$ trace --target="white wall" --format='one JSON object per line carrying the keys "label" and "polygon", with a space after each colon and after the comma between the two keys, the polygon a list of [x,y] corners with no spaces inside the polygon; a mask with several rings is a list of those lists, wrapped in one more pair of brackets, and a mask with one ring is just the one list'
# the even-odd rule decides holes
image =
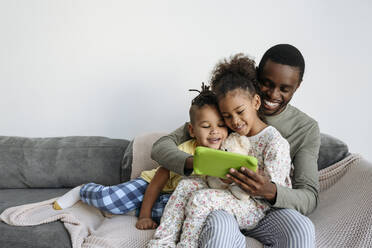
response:
{"label": "white wall", "polygon": [[212,68],[218,60],[237,52],[249,53],[259,60],[266,49],[277,43],[292,43],[302,51],[306,61],[306,70],[303,84],[296,94],[292,103],[319,121],[321,131],[335,136],[348,143],[350,151],[360,153],[372,161],[372,152],[367,144],[367,140],[372,140],[372,133],[369,128],[372,124],[370,94],[372,90],[371,62],[372,48],[371,17],[372,3],[365,1],[184,1],[106,1],[91,0],[81,1],[67,0],[61,1],[43,0],[0,0],[0,135],[39,137],[79,135],[93,135],[117,138],[131,138],[141,133],[155,131],[171,131],[188,119],[187,111],[191,100],[196,94],[187,92],[188,88],[199,88],[201,81],[208,81]]}

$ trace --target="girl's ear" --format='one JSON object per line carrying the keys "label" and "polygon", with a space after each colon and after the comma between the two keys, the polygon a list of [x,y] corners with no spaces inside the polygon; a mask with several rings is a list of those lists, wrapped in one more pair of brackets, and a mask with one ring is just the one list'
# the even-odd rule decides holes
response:
{"label": "girl's ear", "polygon": [[261,105],[261,99],[259,95],[257,94],[255,94],[252,100],[253,107],[258,111]]}
{"label": "girl's ear", "polygon": [[192,124],[190,123],[189,122],[188,127],[189,134],[193,139],[195,137]]}

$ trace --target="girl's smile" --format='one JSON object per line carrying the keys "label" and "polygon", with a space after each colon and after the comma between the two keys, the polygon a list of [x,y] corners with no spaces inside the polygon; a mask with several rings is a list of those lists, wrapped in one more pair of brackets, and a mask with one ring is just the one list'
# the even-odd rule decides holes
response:
{"label": "girl's smile", "polygon": [[256,94],[252,96],[250,94],[248,91],[241,89],[237,89],[230,91],[225,95],[219,98],[218,102],[221,113],[224,119],[227,126],[233,131],[245,136],[252,136],[257,134],[267,126],[258,116],[257,112],[261,104],[260,97]]}

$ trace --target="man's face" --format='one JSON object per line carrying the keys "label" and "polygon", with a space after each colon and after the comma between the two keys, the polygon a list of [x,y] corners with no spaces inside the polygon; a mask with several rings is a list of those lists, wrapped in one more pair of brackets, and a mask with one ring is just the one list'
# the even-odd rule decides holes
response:
{"label": "man's face", "polygon": [[293,66],[285,65],[273,62],[269,59],[264,66],[263,70],[261,75],[259,75],[260,81],[260,85],[262,93],[262,107],[265,115],[276,115],[282,112],[290,101],[293,95],[297,89],[300,85],[300,72],[298,68]]}

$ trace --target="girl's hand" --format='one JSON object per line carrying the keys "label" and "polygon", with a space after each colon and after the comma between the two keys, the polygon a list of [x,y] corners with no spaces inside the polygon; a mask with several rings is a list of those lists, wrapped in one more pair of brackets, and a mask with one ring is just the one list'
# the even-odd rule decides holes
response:
{"label": "girl's hand", "polygon": [[150,218],[144,217],[139,217],[139,218],[136,224],[136,228],[142,230],[152,229],[156,229],[157,227],[157,223]]}
{"label": "girl's hand", "polygon": [[264,175],[262,171],[258,171],[258,173],[253,172],[245,167],[241,167],[239,171],[232,168],[228,171],[231,172],[225,176],[230,179],[234,181],[240,188],[252,196],[259,196],[263,197],[271,203],[275,203],[277,190],[275,184],[271,182],[270,178],[268,176]]}

